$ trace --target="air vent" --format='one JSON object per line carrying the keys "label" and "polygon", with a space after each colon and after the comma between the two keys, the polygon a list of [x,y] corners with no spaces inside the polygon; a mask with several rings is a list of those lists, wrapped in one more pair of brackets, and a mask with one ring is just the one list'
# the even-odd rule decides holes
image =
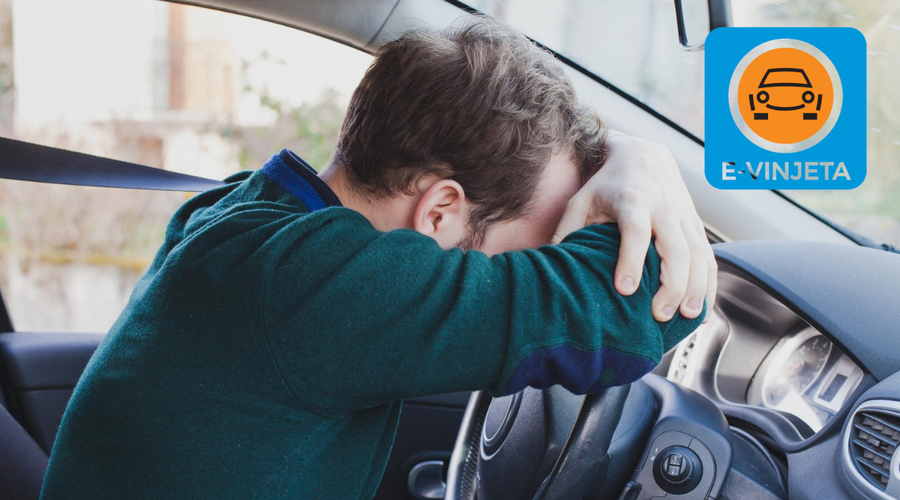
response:
{"label": "air vent", "polygon": [[673,382],[678,383],[682,382],[686,373],[697,339],[697,333],[695,332],[679,345],[674,354],[671,364],[668,378]]}
{"label": "air vent", "polygon": [[849,439],[850,455],[858,472],[873,486],[882,492],[886,490],[891,474],[891,459],[897,446],[900,442],[900,413],[881,409],[866,409],[856,413],[853,418]]}

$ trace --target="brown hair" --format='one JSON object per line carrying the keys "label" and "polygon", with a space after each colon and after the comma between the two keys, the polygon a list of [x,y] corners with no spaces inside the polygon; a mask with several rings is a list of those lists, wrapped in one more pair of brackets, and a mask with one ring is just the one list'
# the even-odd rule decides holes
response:
{"label": "brown hair", "polygon": [[605,129],[598,116],[577,102],[574,88],[552,55],[506,25],[485,16],[472,16],[464,22],[444,31],[415,30],[381,47],[351,99],[333,162],[346,167],[352,181],[375,195],[414,194],[419,180],[429,175],[455,180],[462,186],[472,206],[468,224],[478,242],[493,222],[518,218],[528,210],[541,173],[555,151],[569,152],[586,180],[606,161],[607,149]]}

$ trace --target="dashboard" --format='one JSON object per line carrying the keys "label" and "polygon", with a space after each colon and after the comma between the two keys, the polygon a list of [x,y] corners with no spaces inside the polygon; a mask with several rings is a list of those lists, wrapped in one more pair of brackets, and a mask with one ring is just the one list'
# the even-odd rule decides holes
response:
{"label": "dashboard", "polygon": [[771,410],[784,417],[795,427],[802,438],[810,437],[826,425],[846,406],[855,400],[851,397],[864,379],[864,371],[838,346],[796,314],[759,288],[735,275],[720,272],[720,288],[717,308],[710,322],[702,326],[677,346],[667,373],[667,379],[699,392],[719,405],[723,410],[748,407]]}
{"label": "dashboard", "polygon": [[[900,352],[895,348],[900,340],[900,310],[896,302],[900,294],[900,254],[856,246],[797,241],[745,241],[713,245],[719,265],[719,290],[716,306],[709,321],[672,350],[655,373],[666,376],[669,386],[698,395],[714,410],[704,410],[700,400],[679,406],[677,412],[662,408],[652,439],[662,439],[662,431],[671,432],[676,415],[681,415],[679,431],[694,437],[715,427],[696,424],[714,412],[723,417],[727,431],[710,431],[699,437],[704,444],[719,435],[730,436],[733,461],[721,490],[697,493],[696,498],[788,498],[795,500],[868,498],[874,500],[900,500]],[[635,476],[650,498],[662,496],[642,469]],[[755,476],[766,469],[777,478]],[[650,461],[656,448],[649,448]]]}

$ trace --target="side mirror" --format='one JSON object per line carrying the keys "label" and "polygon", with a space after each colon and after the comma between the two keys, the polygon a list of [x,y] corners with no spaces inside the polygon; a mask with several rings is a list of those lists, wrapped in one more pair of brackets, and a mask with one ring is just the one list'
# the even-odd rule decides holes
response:
{"label": "side mirror", "polygon": [[713,30],[720,27],[728,27],[732,25],[731,7],[730,0],[674,0],[679,41],[684,49],[690,51],[696,51],[703,50],[706,36]]}

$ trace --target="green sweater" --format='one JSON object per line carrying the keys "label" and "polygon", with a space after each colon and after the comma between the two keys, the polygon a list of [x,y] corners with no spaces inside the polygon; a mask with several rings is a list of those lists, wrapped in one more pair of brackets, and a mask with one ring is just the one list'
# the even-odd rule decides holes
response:
{"label": "green sweater", "polygon": [[486,389],[497,395],[561,384],[573,392],[586,393],[634,381],[652,369],[667,351],[701,322],[679,316],[664,324],[653,320],[650,299],[659,286],[659,258],[651,246],[638,292],[628,298],[617,294],[612,283],[618,248],[618,233],[612,226],[594,226],[575,232],[558,245],[488,256],[477,251],[443,250],[430,238],[410,230],[376,231],[362,215],[346,208],[303,161],[285,149],[258,172],[235,174],[223,187],[200,194],[181,207],[168,226],[164,244],[124,310],[86,368],[63,418],[44,484],[43,499],[365,499],[373,497],[389,455],[403,399],[446,392]]}

